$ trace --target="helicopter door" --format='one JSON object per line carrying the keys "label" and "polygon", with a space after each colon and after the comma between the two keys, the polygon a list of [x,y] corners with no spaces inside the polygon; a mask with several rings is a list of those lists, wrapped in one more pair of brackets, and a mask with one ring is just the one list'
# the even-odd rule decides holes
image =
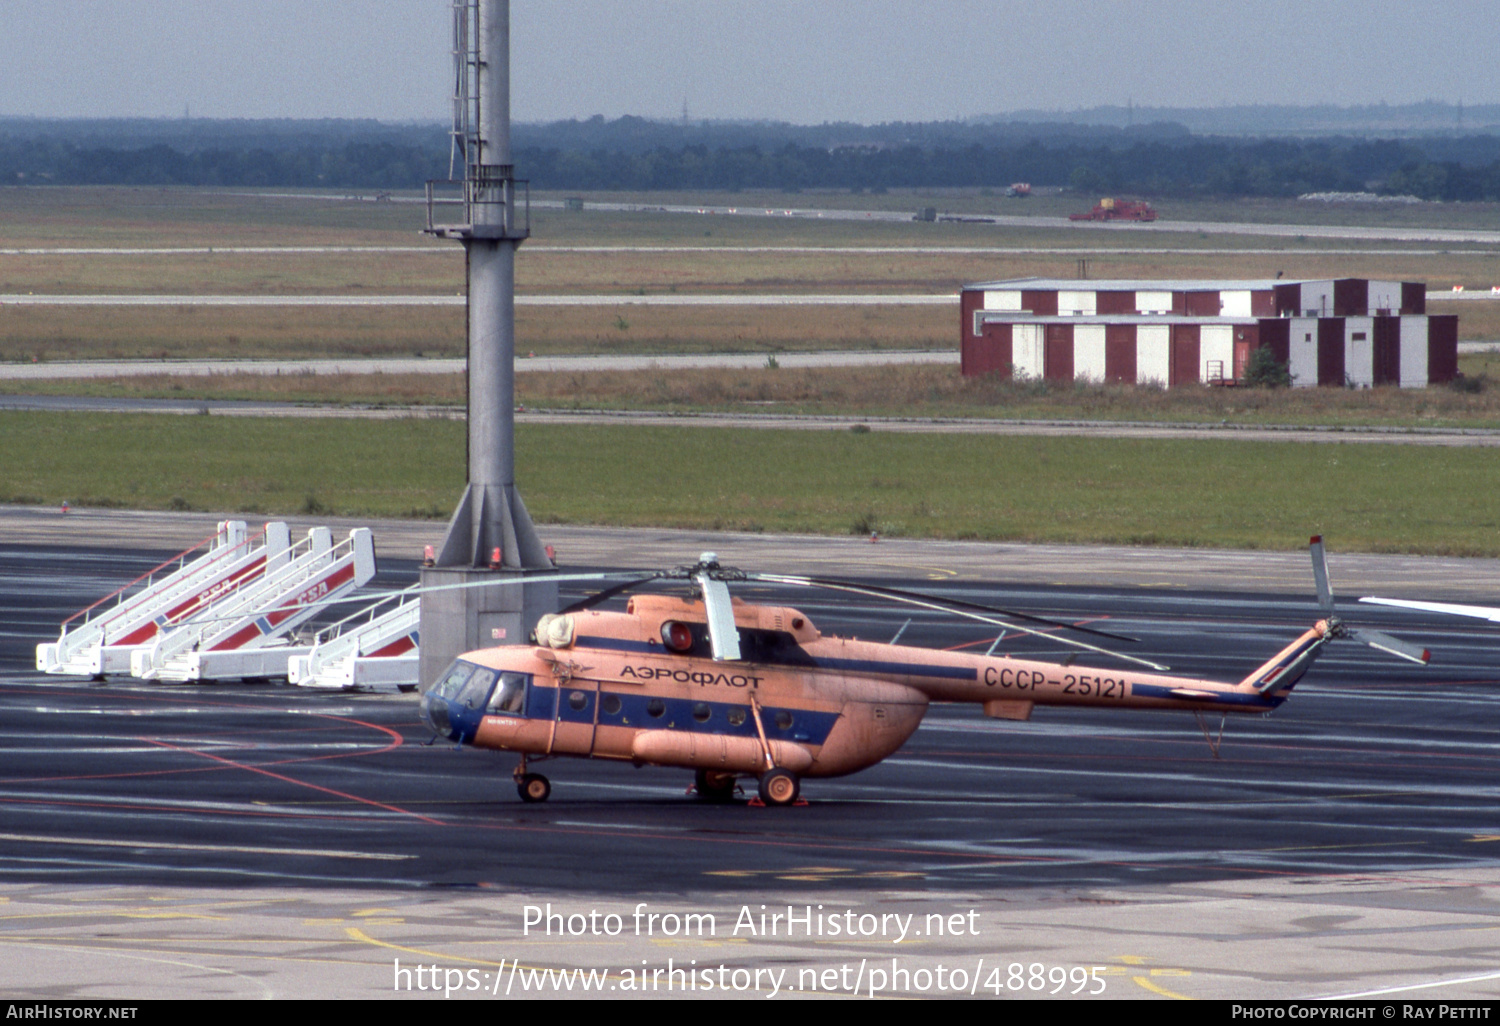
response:
{"label": "helicopter door", "polygon": [[598,682],[574,679],[563,683],[556,691],[555,729],[550,751],[558,753],[586,755],[592,752],[598,719]]}

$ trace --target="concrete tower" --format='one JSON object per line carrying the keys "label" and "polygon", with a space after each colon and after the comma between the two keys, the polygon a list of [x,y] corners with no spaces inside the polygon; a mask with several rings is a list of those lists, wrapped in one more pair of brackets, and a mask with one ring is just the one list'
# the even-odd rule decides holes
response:
{"label": "concrete tower", "polygon": [[510,143],[509,0],[453,0],[455,71],[453,161],[462,160],[462,180],[427,184],[428,233],[461,241],[465,248],[468,292],[468,483],[434,563],[422,571],[422,587],[449,587],[424,593],[421,602],[421,684],[426,688],[458,653],[482,647],[524,641],[539,616],[556,608],[557,588],[546,576],[554,567],[535,530],[514,481],[514,268],[517,249],[529,235],[529,195],[526,182],[515,179]]}

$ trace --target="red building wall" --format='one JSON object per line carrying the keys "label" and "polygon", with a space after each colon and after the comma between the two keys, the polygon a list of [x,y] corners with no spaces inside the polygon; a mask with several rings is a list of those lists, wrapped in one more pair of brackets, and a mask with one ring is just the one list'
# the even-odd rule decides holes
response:
{"label": "red building wall", "polygon": [[1428,322],[1429,368],[1429,382],[1435,384],[1452,382],[1457,374],[1457,315],[1435,315],[1430,317]]}
{"label": "red building wall", "polygon": [[1045,327],[1046,335],[1044,362],[1044,379],[1071,382],[1074,377],[1074,350],[1073,325],[1050,324]]}
{"label": "red building wall", "polygon": [[1137,378],[1137,349],[1136,326],[1132,324],[1105,326],[1106,337],[1105,376],[1107,382],[1134,383]]}

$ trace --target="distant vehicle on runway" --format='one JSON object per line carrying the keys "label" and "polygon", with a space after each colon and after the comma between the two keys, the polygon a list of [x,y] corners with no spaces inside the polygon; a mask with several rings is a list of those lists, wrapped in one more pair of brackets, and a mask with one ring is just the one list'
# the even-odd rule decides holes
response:
{"label": "distant vehicle on runway", "polygon": [[[538,803],[550,797],[551,785],[529,763],[559,755],[599,758],[694,770],[697,796],[704,801],[732,801],[741,777],[757,781],[759,802],[776,807],[797,803],[803,778],[836,777],[870,767],[896,752],[918,727],[930,702],[973,702],[995,719],[1028,720],[1036,704],[1191,711],[1217,755],[1205,715],[1270,712],[1280,707],[1328,641],[1355,639],[1411,661],[1426,664],[1428,652],[1379,632],[1351,629],[1334,614],[1320,538],[1312,540],[1315,575],[1326,616],[1239,682],[1228,683],[1145,672],[918,648],[887,643],[824,636],[797,608],[752,604],[730,597],[730,581],[833,589],[944,611],[1011,631],[1039,634],[1159,672],[1168,667],[1052,634],[1063,629],[1120,641],[1134,639],[1007,610],[841,580],[748,572],[722,567],[712,552],[693,565],[659,572],[557,578],[625,580],[540,621],[531,645],[483,649],[461,655],[421,697],[421,716],[437,734],[463,745],[520,753],[514,776],[522,800]],[[691,587],[687,596],[641,594],[631,597],[623,614],[593,608],[629,589],[655,580],[680,580]]]}
{"label": "distant vehicle on runway", "polygon": [[1143,201],[1121,200],[1105,197],[1090,211],[1086,213],[1069,214],[1069,219],[1073,221],[1116,221],[1123,220],[1145,222],[1155,221],[1159,215],[1150,204]]}

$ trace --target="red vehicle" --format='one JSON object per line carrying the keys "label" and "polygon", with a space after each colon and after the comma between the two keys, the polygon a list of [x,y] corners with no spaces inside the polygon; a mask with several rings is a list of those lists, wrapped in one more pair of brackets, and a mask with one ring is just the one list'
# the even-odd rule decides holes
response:
{"label": "red vehicle", "polygon": [[1121,200],[1105,197],[1089,213],[1073,214],[1069,215],[1069,219],[1075,221],[1107,221],[1124,220],[1148,222],[1156,220],[1158,215],[1148,202],[1141,201]]}

